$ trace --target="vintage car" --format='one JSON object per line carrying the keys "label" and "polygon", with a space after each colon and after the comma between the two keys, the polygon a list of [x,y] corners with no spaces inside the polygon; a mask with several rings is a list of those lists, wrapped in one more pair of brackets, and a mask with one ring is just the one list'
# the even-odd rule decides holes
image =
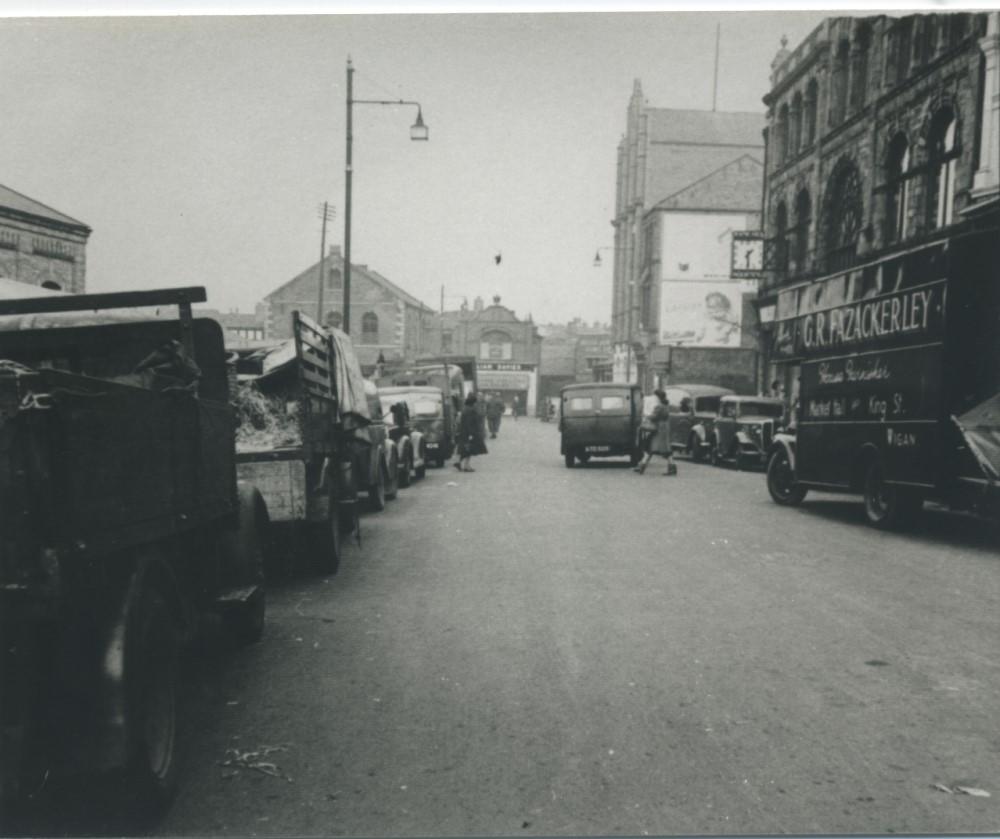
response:
{"label": "vintage car", "polygon": [[398,387],[379,387],[378,392],[382,416],[391,439],[395,443],[398,461],[398,482],[400,487],[409,487],[414,478],[421,479],[426,475],[427,451],[425,433],[414,421],[415,410],[425,395],[417,392],[431,390],[441,392],[436,388],[411,386]]}
{"label": "vintage car", "polygon": [[[675,452],[684,452],[700,463],[711,455],[711,437],[721,398],[734,392],[730,389],[704,384],[677,384],[664,387],[669,404],[671,445]],[[648,403],[644,415],[651,414],[651,407]],[[655,396],[645,398],[655,402]]]}
{"label": "vintage car", "polygon": [[389,427],[382,417],[381,403],[377,387],[370,380],[365,380],[364,386],[371,422],[363,431],[370,442],[370,447],[360,446],[355,448],[358,462],[358,478],[359,488],[365,490],[369,506],[374,511],[384,510],[386,500],[396,499],[401,484],[399,460],[397,450],[392,441]]}
{"label": "vintage car", "polygon": [[638,385],[623,383],[585,383],[564,386],[560,392],[561,407],[559,425],[562,453],[567,467],[571,468],[577,460],[585,464],[592,457],[627,456],[634,466],[642,458],[637,435],[642,416],[642,394]]}
{"label": "vintage car", "polygon": [[719,465],[724,462],[733,462],[738,469],[751,465],[761,466],[765,463],[776,429],[781,426],[786,407],[782,399],[772,397],[727,395],[720,398],[718,412],[710,435],[711,457],[713,464]]}
{"label": "vintage car", "polygon": [[440,467],[453,455],[455,447],[455,420],[451,399],[445,399],[441,388],[435,386],[383,387],[380,393],[387,393],[396,401],[404,400],[409,410],[409,425],[410,429],[421,433],[425,454],[425,458],[428,463]]}

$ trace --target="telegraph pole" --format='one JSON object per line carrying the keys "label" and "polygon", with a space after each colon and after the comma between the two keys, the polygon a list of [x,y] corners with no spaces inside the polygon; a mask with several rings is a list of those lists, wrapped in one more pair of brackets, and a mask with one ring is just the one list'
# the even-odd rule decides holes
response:
{"label": "telegraph pole", "polygon": [[334,208],[329,207],[325,200],[319,212],[322,223],[320,258],[318,271],[319,275],[318,284],[317,313],[317,323],[323,326],[323,311],[324,299],[326,244],[325,245],[326,236],[327,222],[333,218],[335,214]]}
{"label": "telegraph pole", "polygon": [[342,327],[345,333],[350,333],[351,259],[351,228],[352,162],[352,151],[353,135],[352,130],[353,94],[353,76],[354,70],[352,62],[348,57],[347,63],[346,130],[345,197],[344,242],[343,295],[343,316]]}

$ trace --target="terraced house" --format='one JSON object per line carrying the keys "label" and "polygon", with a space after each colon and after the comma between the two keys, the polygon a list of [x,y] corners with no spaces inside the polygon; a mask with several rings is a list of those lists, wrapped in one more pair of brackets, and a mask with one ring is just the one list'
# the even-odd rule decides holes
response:
{"label": "terraced house", "polygon": [[[903,254],[937,238],[959,235],[968,229],[997,226],[1000,125],[1000,81],[998,12],[828,18],[791,52],[783,44],[772,65],[771,88],[763,100],[768,107],[764,210],[766,275],[759,288],[757,303],[764,333],[761,349],[768,363],[768,381],[779,378],[794,397],[799,376],[795,365],[778,365],[768,354],[771,341],[767,326],[783,316],[780,301],[798,299],[781,291],[800,287],[805,295],[815,279],[898,253]],[[879,292],[852,282],[849,292],[856,296]]]}

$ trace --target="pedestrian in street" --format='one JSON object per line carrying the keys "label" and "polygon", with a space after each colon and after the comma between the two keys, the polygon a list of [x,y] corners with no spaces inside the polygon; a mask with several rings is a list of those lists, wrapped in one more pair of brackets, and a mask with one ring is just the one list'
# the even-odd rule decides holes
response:
{"label": "pedestrian in street", "polygon": [[470,464],[471,456],[488,454],[484,439],[482,417],[477,405],[477,398],[475,393],[470,393],[466,398],[459,420],[459,429],[457,453],[458,458],[453,465],[462,472],[475,472]]}
{"label": "pedestrian in street", "polygon": [[519,399],[517,395],[514,395],[512,402],[512,412],[513,418],[516,422],[519,411]]}
{"label": "pedestrian in street", "polygon": [[500,429],[502,416],[505,410],[505,406],[502,400],[498,394],[493,394],[489,399],[486,406],[486,410],[488,426],[491,439],[495,439]]}
{"label": "pedestrian in street", "polygon": [[652,422],[655,426],[655,430],[650,435],[644,460],[633,470],[642,475],[655,453],[667,459],[667,469],[663,474],[667,476],[677,475],[677,468],[674,461],[670,437],[670,425],[669,404],[666,394],[662,389],[654,392],[658,400],[651,417]]}

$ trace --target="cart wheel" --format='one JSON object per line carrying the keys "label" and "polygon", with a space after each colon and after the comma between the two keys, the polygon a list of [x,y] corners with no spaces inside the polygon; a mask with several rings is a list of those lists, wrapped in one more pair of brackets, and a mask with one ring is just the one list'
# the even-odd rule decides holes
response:
{"label": "cart wheel", "polygon": [[131,610],[125,644],[125,719],[128,741],[128,757],[126,783],[129,804],[142,811],[160,812],[168,805],[176,790],[177,772],[177,665],[179,642],[173,619],[162,596],[153,587],[146,587]]}

